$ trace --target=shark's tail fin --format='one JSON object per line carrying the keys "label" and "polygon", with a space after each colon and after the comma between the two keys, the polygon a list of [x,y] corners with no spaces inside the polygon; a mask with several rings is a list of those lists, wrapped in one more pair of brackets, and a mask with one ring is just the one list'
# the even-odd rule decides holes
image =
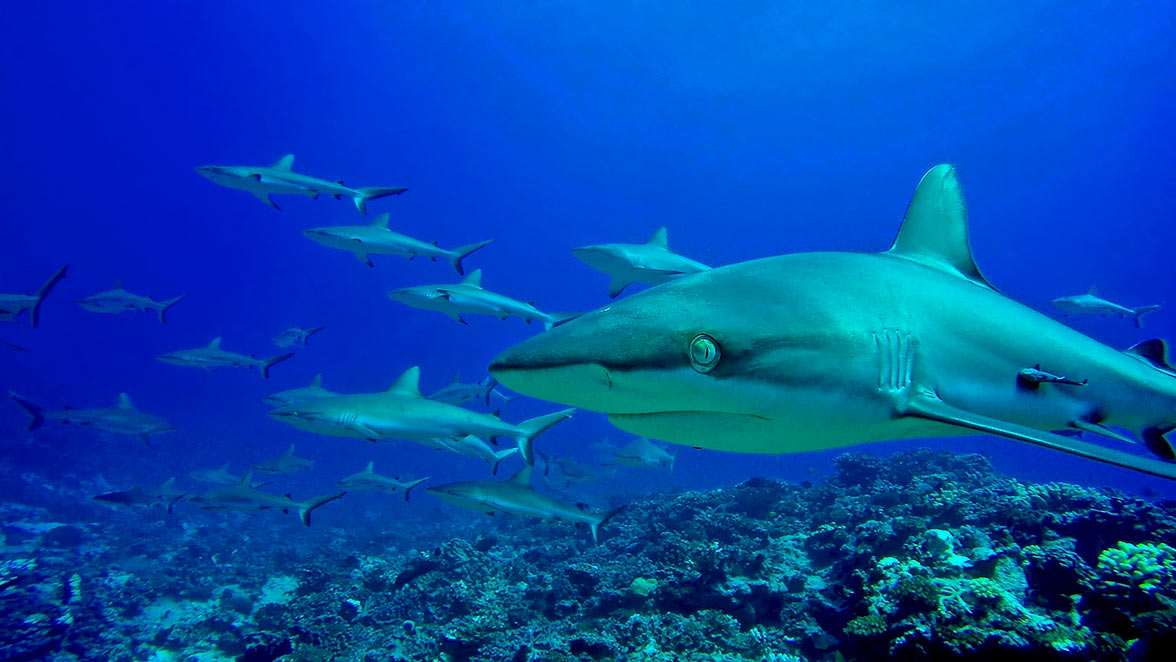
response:
{"label": "shark's tail fin", "polygon": [[157,309],[158,318],[161,323],[166,324],[166,314],[168,310],[182,299],[184,295],[180,295],[172,299],[161,302],[160,306]]}
{"label": "shark's tail fin", "polygon": [[516,438],[518,449],[528,466],[534,465],[533,442],[534,438],[556,424],[570,417],[576,411],[573,407],[558,412],[526,420],[517,426],[523,433]]}
{"label": "shark's tail fin", "polygon": [[377,199],[393,195],[398,195],[406,191],[407,187],[392,187],[388,188],[374,187],[357,188],[359,195],[354,198],[355,205],[358,211],[362,214],[366,214],[366,203],[371,200]]}
{"label": "shark's tail fin", "polygon": [[320,332],[325,329],[325,325],[321,325],[306,330],[304,343],[309,340],[310,336],[312,336]]}
{"label": "shark's tail fin", "polygon": [[1137,329],[1142,327],[1141,321],[1143,316],[1159,309],[1160,305],[1147,305],[1145,306],[1140,306],[1132,309],[1132,316]]}
{"label": "shark's tail fin", "polygon": [[30,312],[30,323],[35,329],[39,324],[40,309],[45,298],[60,281],[66,277],[69,264],[60,268],[50,279],[43,284],[36,294],[36,301]]}
{"label": "shark's tail fin", "polygon": [[482,383],[484,391],[483,396],[484,405],[489,407],[490,403],[490,398],[493,391],[498,387],[499,383],[494,377],[487,377]]}
{"label": "shark's tail fin", "polygon": [[670,454],[671,458],[668,468],[670,473],[673,474],[675,469],[676,461],[678,457],[682,450],[682,447],[678,447],[674,452]]}
{"label": "shark's tail fin", "polygon": [[595,544],[599,544],[598,535],[599,528],[609,521],[624,510],[626,506],[622,505],[602,515],[596,520],[590,523],[591,532]]}
{"label": "shark's tail fin", "polygon": [[404,484],[404,498],[407,503],[409,500],[411,491],[418,486],[427,481],[430,477],[426,477],[405,483]]}
{"label": "shark's tail fin", "polygon": [[518,452],[518,448],[509,448],[494,453],[495,458],[492,463],[492,475],[497,475],[498,468],[502,461]]}
{"label": "shark's tail fin", "polygon": [[554,327],[564,324],[580,316],[583,313],[573,312],[562,312],[558,313],[548,313],[543,320],[545,330],[550,330]]}
{"label": "shark's tail fin", "polygon": [[345,496],[346,492],[341,492],[336,494],[312,498],[297,504],[299,517],[304,526],[310,526],[310,516],[313,511],[321,506]]}
{"label": "shark's tail fin", "polygon": [[269,374],[269,369],[276,364],[292,357],[295,353],[291,352],[261,360],[259,367],[261,374],[263,378],[268,378]]}
{"label": "shark's tail fin", "polygon": [[491,243],[493,239],[463,246],[453,249],[448,257],[450,263],[459,275],[464,275],[464,269],[462,264],[462,260],[469,255]]}
{"label": "shark's tail fin", "polygon": [[40,427],[44,422],[43,408],[30,400],[14,392],[9,391],[10,398],[24,409],[30,415],[31,420],[26,429],[30,430],[34,430]]}

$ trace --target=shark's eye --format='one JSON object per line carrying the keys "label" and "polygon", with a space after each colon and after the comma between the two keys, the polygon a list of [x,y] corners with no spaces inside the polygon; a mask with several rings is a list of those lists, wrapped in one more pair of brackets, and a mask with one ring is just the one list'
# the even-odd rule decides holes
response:
{"label": "shark's eye", "polygon": [[708,373],[719,363],[721,353],[718,343],[711,337],[705,334],[699,334],[690,341],[688,352],[692,366],[698,373]]}

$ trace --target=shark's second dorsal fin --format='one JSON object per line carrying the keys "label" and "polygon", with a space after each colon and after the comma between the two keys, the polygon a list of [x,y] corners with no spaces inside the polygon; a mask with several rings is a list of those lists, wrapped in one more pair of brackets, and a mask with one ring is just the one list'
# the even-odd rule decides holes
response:
{"label": "shark's second dorsal fin", "polygon": [[216,337],[209,343],[208,348],[219,349],[221,345],[221,337]]}
{"label": "shark's second dorsal fin", "polygon": [[374,473],[374,461],[369,461],[364,469],[363,473],[369,474]]}
{"label": "shark's second dorsal fin", "polygon": [[1143,361],[1164,372],[1176,374],[1176,368],[1170,364],[1167,343],[1162,339],[1152,339],[1136,344],[1124,351],[1128,354]]}
{"label": "shark's second dorsal fin", "polygon": [[252,487],[252,471],[247,471],[237,484],[237,486],[242,487]]}
{"label": "shark's second dorsal fin", "polygon": [[323,373],[318,373],[312,380],[309,386],[316,387],[322,387],[323,381]]}
{"label": "shark's second dorsal fin", "polygon": [[131,401],[127,393],[120,393],[118,397],[117,404],[117,408],[122,409],[134,409],[133,403]]}
{"label": "shark's second dorsal fin", "polygon": [[295,444],[291,444],[288,448],[285,454],[286,457],[293,457],[295,449]]}
{"label": "shark's second dorsal fin", "polygon": [[659,247],[668,250],[668,240],[666,227],[660,227],[655,232],[651,238],[647,242],[647,244]]}
{"label": "shark's second dorsal fin", "polygon": [[292,154],[287,154],[273,164],[273,169],[289,171],[292,170],[295,156]]}
{"label": "shark's second dorsal fin", "polygon": [[461,284],[479,288],[481,288],[482,269],[477,269],[461,280]]}
{"label": "shark's second dorsal fin", "polygon": [[394,383],[386,392],[392,394],[405,395],[419,398],[422,397],[419,387],[420,371],[419,366],[413,366],[406,370]]}
{"label": "shark's second dorsal fin", "polygon": [[532,468],[529,464],[521,469],[508,480],[508,482],[530,487],[531,472]]}
{"label": "shark's second dorsal fin", "polygon": [[388,229],[388,226],[390,215],[389,213],[383,213],[372,221],[371,226],[383,229]]}
{"label": "shark's second dorsal fin", "polygon": [[961,277],[989,289],[994,289],[976,266],[969,243],[966,208],[961,188],[953,165],[943,164],[934,167],[923,176],[912,198],[897,236],[888,253]]}

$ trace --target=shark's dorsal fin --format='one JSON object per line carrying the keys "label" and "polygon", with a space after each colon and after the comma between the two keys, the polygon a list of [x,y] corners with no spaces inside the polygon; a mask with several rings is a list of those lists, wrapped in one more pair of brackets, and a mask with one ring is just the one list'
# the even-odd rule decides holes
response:
{"label": "shark's dorsal fin", "polygon": [[311,387],[322,387],[323,379],[323,373],[318,373],[312,380],[310,384]]}
{"label": "shark's dorsal fin", "polygon": [[460,383],[461,378],[461,374],[460,371],[456,371],[450,383],[452,384],[456,384]]}
{"label": "shark's dorsal fin", "polygon": [[1176,368],[1170,363],[1167,343],[1162,339],[1151,339],[1137,344],[1127,349],[1125,353],[1142,360],[1156,368],[1169,373],[1176,373]]}
{"label": "shark's dorsal fin", "polygon": [[295,156],[292,154],[287,154],[273,164],[273,169],[289,171],[292,170]]}
{"label": "shark's dorsal fin", "polygon": [[531,473],[532,467],[528,465],[522,468],[507,481],[508,482],[529,487],[530,485]]}
{"label": "shark's dorsal fin", "polygon": [[370,224],[371,226],[383,229],[388,229],[388,226],[390,215],[389,213],[384,213],[379,216]]}
{"label": "shark's dorsal fin", "polygon": [[117,279],[115,284],[113,288],[115,290],[120,290],[124,289],[123,285],[124,283],[123,278],[118,278],[120,279]]}
{"label": "shark's dorsal fin", "polygon": [[230,466],[230,462],[225,462],[225,463],[221,465],[218,469],[225,472],[228,472]]}
{"label": "shark's dorsal fin", "polygon": [[221,345],[221,337],[216,337],[208,344],[208,348],[219,349]]}
{"label": "shark's dorsal fin", "polygon": [[133,404],[129,397],[127,393],[120,393],[118,397],[117,404],[117,408],[122,409],[134,409]]}
{"label": "shark's dorsal fin", "polygon": [[989,289],[994,289],[978,269],[973,258],[968,237],[966,206],[954,166],[942,163],[934,167],[923,176],[912,198],[897,236],[888,253],[961,277]]}
{"label": "shark's dorsal fin", "polygon": [[481,288],[482,269],[477,269],[462,279],[461,284]]}
{"label": "shark's dorsal fin", "polygon": [[1088,289],[1087,294],[1091,296],[1098,296],[1099,292],[1097,285],[1091,285]]}
{"label": "shark's dorsal fin", "polygon": [[236,486],[251,487],[252,483],[252,471],[247,471]]}
{"label": "shark's dorsal fin", "polygon": [[174,476],[171,477],[160,486],[160,490],[168,490],[173,488],[176,480]]}
{"label": "shark's dorsal fin", "polygon": [[374,461],[369,461],[366,466],[363,472],[369,474],[374,473]]}
{"label": "shark's dorsal fin", "polygon": [[647,244],[662,248],[668,250],[668,240],[666,227],[659,227],[647,242]]}
{"label": "shark's dorsal fin", "polygon": [[291,444],[288,448],[285,454],[286,457],[293,457],[295,449],[295,444]]}
{"label": "shark's dorsal fin", "polygon": [[406,395],[419,398],[422,397],[419,388],[420,370],[419,366],[413,366],[406,370],[394,383],[386,392],[402,395]]}

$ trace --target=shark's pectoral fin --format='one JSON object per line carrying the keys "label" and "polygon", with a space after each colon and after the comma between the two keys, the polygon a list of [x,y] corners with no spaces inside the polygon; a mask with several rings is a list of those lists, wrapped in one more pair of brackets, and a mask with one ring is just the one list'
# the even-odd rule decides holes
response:
{"label": "shark's pectoral fin", "polygon": [[[270,197],[269,192],[261,189],[254,189],[250,192],[263,202],[277,210],[280,210],[280,207],[274,203]],[[260,175],[253,175],[249,178],[253,181],[253,184],[260,186],[261,179]]]}
{"label": "shark's pectoral fin", "polygon": [[610,279],[608,292],[609,298],[614,298],[621,294],[621,292],[632,282],[618,276],[614,276]]}
{"label": "shark's pectoral fin", "polygon": [[370,268],[374,266],[366,252],[356,251],[354,253],[358,260]]}

